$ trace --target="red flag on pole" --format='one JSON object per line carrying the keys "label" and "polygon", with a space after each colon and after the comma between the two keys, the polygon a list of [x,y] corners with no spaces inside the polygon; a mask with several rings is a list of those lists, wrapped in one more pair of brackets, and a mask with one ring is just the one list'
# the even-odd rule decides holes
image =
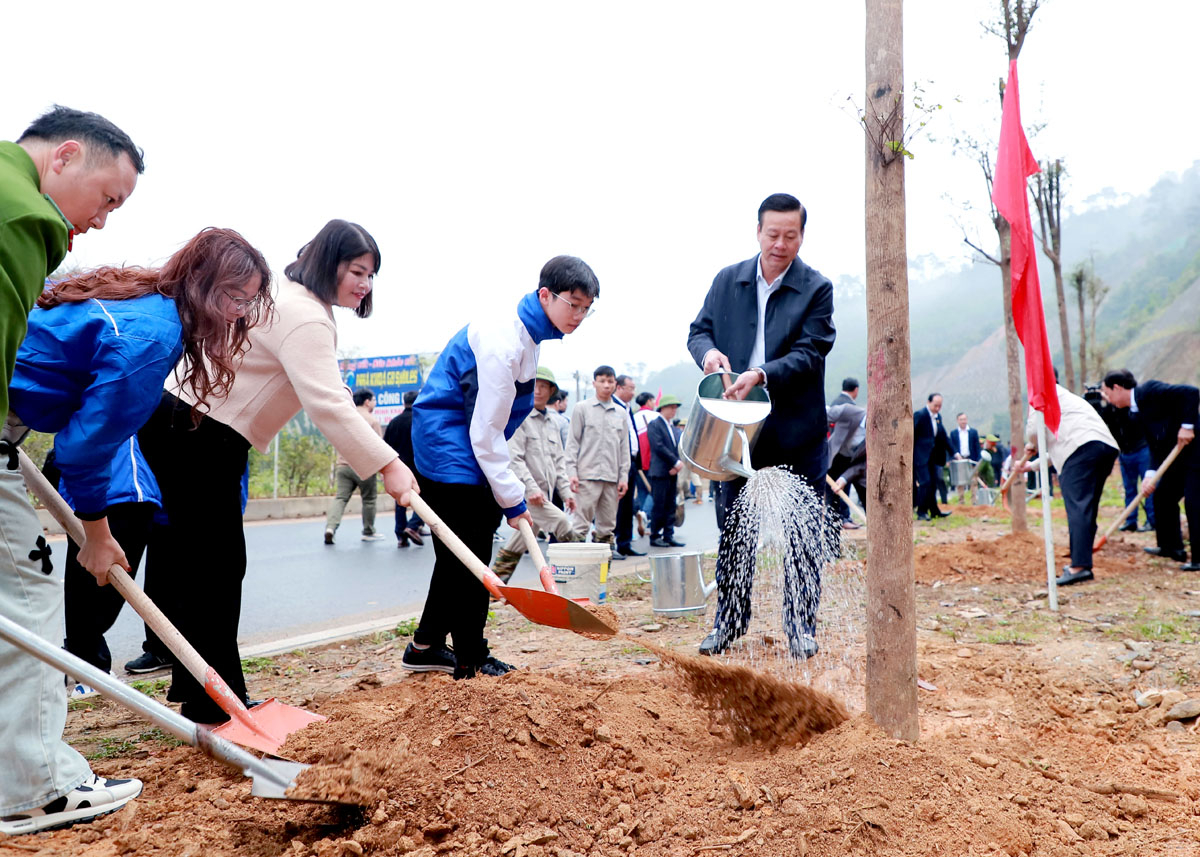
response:
{"label": "red flag on pole", "polygon": [[1061,416],[1048,340],[1037,268],[1033,228],[1028,206],[1026,179],[1040,169],[1029,147],[1021,124],[1016,60],[1012,60],[1003,100],[1002,125],[993,185],[992,202],[1011,227],[1012,310],[1016,331],[1024,347],[1029,401],[1034,409],[1042,412],[1047,429],[1057,434]]}

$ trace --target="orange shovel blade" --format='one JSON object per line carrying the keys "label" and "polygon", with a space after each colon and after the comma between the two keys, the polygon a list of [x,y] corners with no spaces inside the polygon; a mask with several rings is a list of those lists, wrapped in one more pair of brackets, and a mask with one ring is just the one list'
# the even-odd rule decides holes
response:
{"label": "orange shovel blade", "polygon": [[234,718],[214,729],[213,733],[231,742],[274,755],[290,734],[314,722],[328,719],[323,716],[280,702],[274,697],[250,709],[248,713],[256,729]]}
{"label": "orange shovel blade", "polygon": [[616,634],[618,630],[611,627],[581,605],[562,596],[543,591],[518,587],[499,587],[505,600],[527,618],[538,624],[563,629],[611,636]]}

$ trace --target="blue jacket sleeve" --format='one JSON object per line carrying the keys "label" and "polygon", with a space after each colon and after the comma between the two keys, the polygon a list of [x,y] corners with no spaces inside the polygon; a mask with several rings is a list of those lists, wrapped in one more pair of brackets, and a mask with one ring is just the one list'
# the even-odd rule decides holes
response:
{"label": "blue jacket sleeve", "polygon": [[104,516],[111,477],[111,462],[119,447],[139,430],[153,412],[161,397],[164,381],[178,359],[180,348],[169,349],[161,343],[129,336],[106,335],[100,338],[90,367],[94,380],[83,393],[81,405],[55,439],[56,456],[64,484],[73,498],[77,516],[87,521]]}

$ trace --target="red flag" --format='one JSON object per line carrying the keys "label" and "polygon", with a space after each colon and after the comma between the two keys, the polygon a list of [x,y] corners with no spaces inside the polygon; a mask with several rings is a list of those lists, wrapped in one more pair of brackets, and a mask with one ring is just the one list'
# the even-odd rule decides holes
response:
{"label": "red flag", "polygon": [[1007,84],[1004,94],[1001,132],[993,185],[992,202],[1011,227],[1012,310],[1016,331],[1024,347],[1029,401],[1033,408],[1043,413],[1047,429],[1057,434],[1061,416],[1048,340],[1037,268],[1033,228],[1028,206],[1026,179],[1040,169],[1029,147],[1021,125],[1016,60],[1012,60]]}

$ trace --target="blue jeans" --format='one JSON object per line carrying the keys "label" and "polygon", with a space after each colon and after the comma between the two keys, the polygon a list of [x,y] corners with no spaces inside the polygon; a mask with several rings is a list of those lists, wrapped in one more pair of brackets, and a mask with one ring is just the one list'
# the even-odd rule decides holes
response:
{"label": "blue jeans", "polygon": [[[1143,445],[1139,450],[1128,454],[1121,454],[1119,458],[1124,491],[1124,502],[1127,507],[1137,495],[1139,481],[1151,467],[1151,459],[1148,446]],[[1145,498],[1143,502],[1146,520],[1150,527],[1155,527],[1155,515],[1152,495]],[[1128,517],[1125,524],[1137,525],[1138,513],[1136,507]]]}

